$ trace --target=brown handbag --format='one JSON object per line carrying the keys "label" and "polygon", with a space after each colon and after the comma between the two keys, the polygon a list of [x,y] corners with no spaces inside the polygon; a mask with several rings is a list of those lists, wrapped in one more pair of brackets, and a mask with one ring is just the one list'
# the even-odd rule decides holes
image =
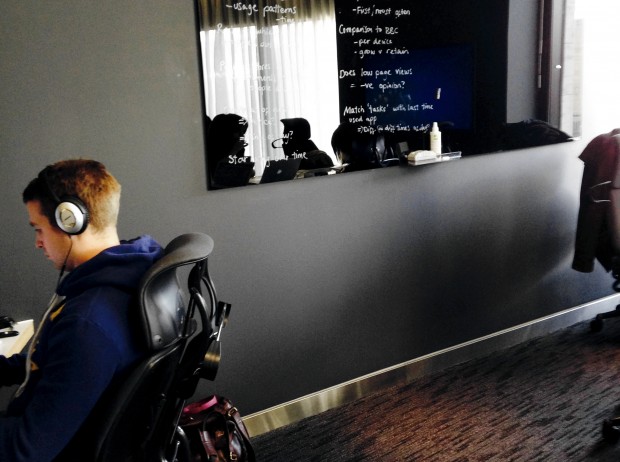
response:
{"label": "brown handbag", "polygon": [[255,456],[248,432],[237,408],[226,398],[215,395],[184,407],[180,421],[180,425],[188,440],[192,461],[225,462],[235,461],[240,462],[255,462]]}

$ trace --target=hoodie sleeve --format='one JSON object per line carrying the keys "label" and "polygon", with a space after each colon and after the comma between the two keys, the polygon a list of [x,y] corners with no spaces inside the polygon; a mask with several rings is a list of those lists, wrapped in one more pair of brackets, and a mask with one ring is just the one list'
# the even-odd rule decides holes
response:
{"label": "hoodie sleeve", "polygon": [[58,322],[50,339],[48,350],[49,360],[40,379],[32,391],[31,399],[23,414],[15,417],[0,418],[0,461],[8,461],[48,462],[53,460],[68,443],[80,427],[111,380],[119,362],[120,353],[99,326],[82,318],[69,317]]}

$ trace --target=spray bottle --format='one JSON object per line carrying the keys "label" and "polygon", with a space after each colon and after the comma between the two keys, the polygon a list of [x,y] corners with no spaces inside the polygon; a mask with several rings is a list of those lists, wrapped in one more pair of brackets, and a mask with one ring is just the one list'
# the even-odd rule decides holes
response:
{"label": "spray bottle", "polygon": [[430,133],[430,150],[434,152],[439,157],[441,156],[442,152],[441,133],[438,128],[437,122],[433,122],[432,129]]}

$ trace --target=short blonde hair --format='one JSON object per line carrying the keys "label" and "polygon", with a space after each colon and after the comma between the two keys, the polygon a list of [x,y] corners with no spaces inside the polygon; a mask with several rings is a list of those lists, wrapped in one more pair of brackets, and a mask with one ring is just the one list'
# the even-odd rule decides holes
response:
{"label": "short blonde hair", "polygon": [[37,199],[41,204],[42,212],[48,219],[53,226],[57,226],[54,214],[58,201],[68,197],[76,197],[85,205],[89,214],[89,225],[96,230],[102,230],[109,227],[116,227],[120,205],[121,186],[115,178],[106,168],[103,164],[97,161],[85,159],[71,159],[57,162],[46,167],[36,178],[32,180],[23,192],[23,199],[24,203]]}

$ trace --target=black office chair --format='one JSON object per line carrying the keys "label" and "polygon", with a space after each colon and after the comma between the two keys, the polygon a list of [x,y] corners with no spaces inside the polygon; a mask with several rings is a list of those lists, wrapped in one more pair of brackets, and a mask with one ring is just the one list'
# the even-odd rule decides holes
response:
{"label": "black office chair", "polygon": [[[60,460],[85,460],[97,462],[183,462],[189,460],[188,446],[182,431],[177,424],[185,403],[193,394],[200,379],[214,380],[220,360],[220,336],[230,311],[230,305],[217,300],[215,289],[208,273],[207,260],[213,248],[213,240],[205,234],[184,234],[171,241],[165,249],[165,254],[145,275],[140,286],[138,319],[151,354],[137,366],[127,377],[110,388],[100,400],[91,416],[75,438],[79,443],[80,458],[71,458],[71,444]],[[178,282],[183,268],[189,269],[186,289]],[[203,288],[207,290],[206,299],[203,295]]]}
{"label": "black office chair", "polygon": [[[605,270],[611,273],[615,280],[613,286],[616,291],[620,291],[620,128],[600,135],[590,141],[580,156],[584,164],[584,168],[580,194],[580,203],[575,243],[575,251],[572,266],[575,270],[588,273],[593,271],[595,261],[599,261]],[[620,316],[620,305],[614,311],[598,314],[592,321],[590,325],[592,331],[600,331],[603,327],[604,320]]]}
{"label": "black office chair", "polygon": [[[611,272],[614,279],[613,286],[615,291],[620,292],[620,129],[616,129],[611,132],[599,135],[589,142],[579,158],[585,163],[581,187],[581,199],[579,211],[573,263],[572,268],[582,272],[593,272],[595,259],[599,261],[606,270]],[[617,442],[620,438],[620,417],[604,420],[602,434],[604,439],[609,442]],[[597,314],[590,324],[592,332],[602,331],[604,320],[620,316],[620,304],[613,311]]]}

